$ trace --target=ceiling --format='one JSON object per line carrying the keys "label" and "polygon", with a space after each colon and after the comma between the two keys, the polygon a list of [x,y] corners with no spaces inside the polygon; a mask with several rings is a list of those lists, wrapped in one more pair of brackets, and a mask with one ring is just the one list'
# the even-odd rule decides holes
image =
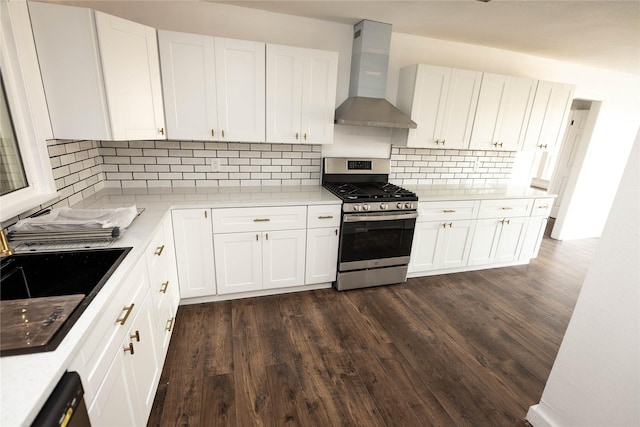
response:
{"label": "ceiling", "polygon": [[229,1],[207,0],[214,2],[352,25],[363,19],[392,23],[394,32],[498,48],[590,66],[640,75],[640,0],[492,0],[486,3],[474,0],[370,1],[289,0],[285,1]]}

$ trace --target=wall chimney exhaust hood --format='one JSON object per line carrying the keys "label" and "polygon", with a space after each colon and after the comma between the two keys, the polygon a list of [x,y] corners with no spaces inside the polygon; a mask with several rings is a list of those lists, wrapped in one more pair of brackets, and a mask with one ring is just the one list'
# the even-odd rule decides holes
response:
{"label": "wall chimney exhaust hood", "polygon": [[335,124],[409,129],[418,127],[415,122],[385,99],[386,84],[392,25],[368,20],[363,20],[354,26],[354,31],[349,92],[349,98],[342,103],[335,111]]}

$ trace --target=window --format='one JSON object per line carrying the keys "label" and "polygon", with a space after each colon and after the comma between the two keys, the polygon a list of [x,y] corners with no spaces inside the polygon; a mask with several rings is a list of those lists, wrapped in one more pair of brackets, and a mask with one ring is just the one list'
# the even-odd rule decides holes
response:
{"label": "window", "polygon": [[0,74],[0,196],[19,190],[28,186],[26,174],[23,165],[19,147],[15,131],[13,124],[4,86],[4,81]]}

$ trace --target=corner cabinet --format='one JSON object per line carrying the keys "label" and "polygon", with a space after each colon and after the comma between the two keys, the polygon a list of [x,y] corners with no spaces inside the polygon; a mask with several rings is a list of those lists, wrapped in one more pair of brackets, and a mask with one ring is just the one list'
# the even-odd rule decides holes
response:
{"label": "corner cabinet", "polygon": [[167,120],[167,131],[170,139],[186,139],[243,142],[265,142],[265,44],[263,43],[160,30],[158,34],[163,87]]}
{"label": "corner cabinet", "polygon": [[210,209],[177,209],[172,211],[172,218],[178,279],[180,286],[180,297],[185,298],[214,295],[216,294],[216,275],[214,263],[213,233]]}
{"label": "corner cabinet", "polygon": [[30,2],[29,7],[35,42],[54,135],[57,139],[138,140],[166,139],[156,33],[154,28],[85,8]]}
{"label": "corner cabinet", "polygon": [[468,147],[479,95],[482,76],[481,72],[421,64],[403,67],[400,71],[397,106],[401,110],[419,125],[416,129],[409,129],[406,141],[406,145],[410,147],[427,148],[445,148],[463,149]]}
{"label": "corner cabinet", "polygon": [[268,44],[266,50],[266,141],[272,143],[289,143],[328,144],[333,142],[334,117],[337,77],[338,54],[334,52]]}

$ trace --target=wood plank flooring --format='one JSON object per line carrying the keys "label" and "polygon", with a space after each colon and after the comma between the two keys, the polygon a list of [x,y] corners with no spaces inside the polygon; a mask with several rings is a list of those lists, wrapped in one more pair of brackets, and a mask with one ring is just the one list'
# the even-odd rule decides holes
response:
{"label": "wood plank flooring", "polygon": [[545,238],[538,257],[530,265],[412,279],[405,284],[341,292],[332,289],[179,307],[175,329],[148,426],[521,426],[528,407],[539,401],[597,243],[595,239],[560,242]]}

